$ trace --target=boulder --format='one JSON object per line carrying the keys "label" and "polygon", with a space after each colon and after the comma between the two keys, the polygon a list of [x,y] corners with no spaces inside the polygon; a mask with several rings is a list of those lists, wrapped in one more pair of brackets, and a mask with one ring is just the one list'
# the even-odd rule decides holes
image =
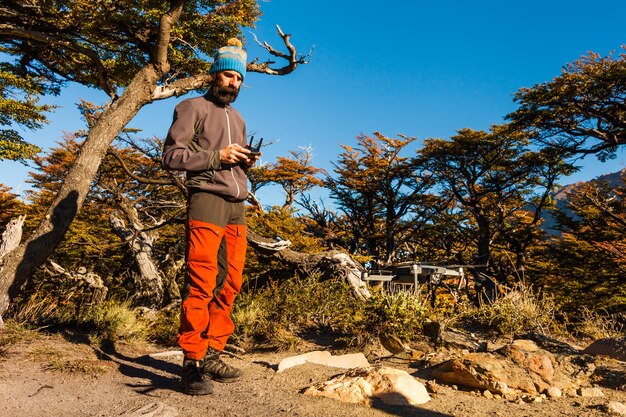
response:
{"label": "boulder", "polygon": [[344,402],[355,403],[371,406],[373,400],[377,399],[389,405],[408,406],[418,405],[430,401],[430,397],[424,385],[405,371],[387,367],[375,368],[374,367],[353,369],[326,382],[308,388],[303,391],[304,395],[321,396],[337,399]]}
{"label": "boulder", "polygon": [[520,336],[516,336],[516,339],[531,340],[537,344],[542,349],[554,354],[570,354],[568,355],[578,354],[582,347],[575,346],[552,337],[536,332],[531,332]]}
{"label": "boulder", "polygon": [[459,358],[446,361],[431,368],[431,374],[438,382],[453,385],[459,385],[471,388],[483,390],[487,389],[494,393],[503,395],[507,394],[510,388],[533,394],[537,393],[534,382],[525,370],[509,360],[490,353],[470,353]]}
{"label": "boulder", "polygon": [[529,375],[535,385],[537,392],[543,392],[555,384],[555,370],[556,358],[550,353],[541,349],[532,340],[516,340],[498,351],[518,366],[527,370]]}
{"label": "boulder", "polygon": [[453,385],[459,385],[483,391],[487,389],[496,394],[506,395],[510,389],[533,395],[545,393],[552,387],[571,392],[586,382],[587,375],[580,372],[581,368],[575,365],[570,357],[563,355],[557,356],[541,348],[534,341],[521,339],[506,345],[493,353],[474,352],[444,362],[431,367],[431,374],[438,382]]}
{"label": "boulder", "polygon": [[472,334],[451,328],[446,328],[445,330],[441,331],[439,337],[440,341],[445,347],[453,349],[465,349],[471,352],[482,351],[486,351],[486,344],[481,342]]}
{"label": "boulder", "polygon": [[594,341],[580,353],[592,355],[601,355],[610,357],[622,361],[626,361],[626,339],[603,338]]}

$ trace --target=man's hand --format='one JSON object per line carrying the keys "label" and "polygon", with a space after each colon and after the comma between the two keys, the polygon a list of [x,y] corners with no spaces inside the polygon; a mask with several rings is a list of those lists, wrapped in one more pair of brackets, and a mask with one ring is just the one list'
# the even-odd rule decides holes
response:
{"label": "man's hand", "polygon": [[250,155],[251,151],[237,144],[230,144],[225,148],[220,151],[220,161],[223,163],[234,164],[242,162],[248,166],[252,166],[260,157],[260,154]]}

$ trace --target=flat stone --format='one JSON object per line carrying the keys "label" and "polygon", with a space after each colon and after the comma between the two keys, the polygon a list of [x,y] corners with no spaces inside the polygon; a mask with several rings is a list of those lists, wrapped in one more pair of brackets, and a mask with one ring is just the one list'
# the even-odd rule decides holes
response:
{"label": "flat stone", "polygon": [[607,413],[612,414],[626,416],[626,406],[622,403],[615,401],[611,401],[613,402],[609,402],[606,406],[606,409]]}
{"label": "flat stone", "polygon": [[581,387],[583,388],[579,388],[577,393],[582,397],[604,397],[604,394],[599,388],[595,387]]}
{"label": "flat stone", "polygon": [[183,352],[180,350],[169,350],[171,351],[166,351],[153,353],[148,355],[150,358],[157,359],[172,357],[183,357]]}
{"label": "flat stone", "polygon": [[308,362],[313,363],[324,363],[332,356],[330,352],[326,351],[314,351],[303,354],[289,357],[285,358],[279,363],[277,372],[281,372],[292,367],[304,364]]}
{"label": "flat stone", "polygon": [[362,368],[371,366],[362,353],[347,354],[334,356],[328,351],[313,351],[305,354],[289,357],[284,359],[279,363],[277,372],[281,372],[292,367],[304,364],[305,363],[312,363],[327,366],[345,369]]}
{"label": "flat stone", "polygon": [[370,365],[363,353],[355,353],[351,354],[347,354],[335,356],[332,356],[324,363],[328,366],[346,369],[358,368],[362,368],[369,367]]}

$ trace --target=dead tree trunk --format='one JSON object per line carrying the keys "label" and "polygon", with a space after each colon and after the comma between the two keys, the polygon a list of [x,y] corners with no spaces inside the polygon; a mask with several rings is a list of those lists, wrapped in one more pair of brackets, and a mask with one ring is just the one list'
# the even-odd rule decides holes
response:
{"label": "dead tree trunk", "polygon": [[169,253],[164,264],[163,271],[165,282],[165,288],[166,302],[171,304],[181,300],[181,294],[176,281],[179,271],[185,266],[185,262],[184,258],[178,259],[174,257],[174,249]]}
{"label": "dead tree trunk", "polygon": [[[4,258],[4,257],[15,249],[20,243],[22,236],[23,224],[25,220],[26,216],[19,216],[19,217],[10,221],[7,225],[0,239],[0,263]],[[9,300],[7,294],[0,294],[1,299],[0,301],[0,305],[5,303],[8,305]],[[5,311],[0,311],[0,330],[4,325],[2,315]],[[0,264],[0,271],[1,273],[4,267]]]}
{"label": "dead tree trunk", "polygon": [[13,219],[7,224],[5,229],[1,236],[0,243],[0,261],[9,253],[17,247],[21,241],[22,235],[23,226],[26,216],[24,215]]}
{"label": "dead tree trunk", "polygon": [[371,295],[365,283],[361,278],[361,274],[363,267],[352,259],[349,255],[339,251],[331,251],[315,254],[309,254],[297,252],[288,248],[291,243],[285,240],[277,242],[263,237],[248,229],[248,241],[251,247],[263,254],[276,257],[287,265],[305,274],[311,274],[316,272],[320,272],[324,275],[345,280],[352,288],[354,293],[359,300],[367,300]]}
{"label": "dead tree trunk", "polygon": [[45,217],[30,238],[7,256],[4,268],[0,275],[0,315],[5,312],[9,305],[9,300],[15,297],[26,280],[31,277],[35,270],[45,262],[62,240],[85,199],[102,160],[111,143],[117,135],[144,105],[150,102],[159,74],[151,65],[138,74],[125,91],[123,95],[106,110],[91,129],[88,136],[67,175]]}
{"label": "dead tree trunk", "polygon": [[161,307],[164,299],[164,287],[163,280],[153,260],[153,246],[156,239],[156,233],[141,231],[141,225],[133,221],[132,217],[137,217],[126,214],[129,219],[129,226],[115,214],[110,215],[109,220],[114,232],[126,243],[130,249],[138,269],[138,275],[136,279],[136,283],[137,291],[133,297],[136,303],[140,305],[153,308],[157,308]]}

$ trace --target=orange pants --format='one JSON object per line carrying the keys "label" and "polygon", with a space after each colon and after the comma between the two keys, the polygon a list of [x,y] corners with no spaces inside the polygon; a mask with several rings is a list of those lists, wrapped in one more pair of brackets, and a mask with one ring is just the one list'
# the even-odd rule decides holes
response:
{"label": "orange pants", "polygon": [[[209,347],[221,351],[234,330],[234,324],[230,316],[234,300],[241,288],[246,249],[247,245],[245,219],[243,215],[243,203],[232,203],[222,200],[217,196],[210,195],[196,198],[195,205],[198,209],[194,210],[194,200],[191,201],[187,226],[187,279],[186,294],[182,303],[181,320],[178,341],[187,359],[201,360]],[[192,217],[211,218],[215,223],[192,219]]]}

